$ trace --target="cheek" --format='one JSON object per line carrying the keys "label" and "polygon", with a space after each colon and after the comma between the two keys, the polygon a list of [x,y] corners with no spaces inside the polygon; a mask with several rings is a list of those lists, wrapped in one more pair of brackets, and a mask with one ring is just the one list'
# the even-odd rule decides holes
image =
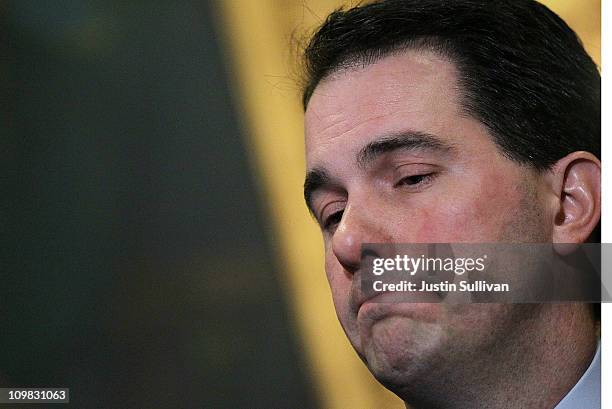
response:
{"label": "cheek", "polygon": [[[498,241],[509,226],[517,222],[517,214],[520,207],[522,196],[515,186],[508,185],[503,183],[490,181],[491,184],[484,182],[471,190],[453,190],[446,195],[447,200],[440,200],[427,204],[423,203],[413,219],[415,236],[414,242],[475,242]],[[490,186],[485,189],[481,186]]]}

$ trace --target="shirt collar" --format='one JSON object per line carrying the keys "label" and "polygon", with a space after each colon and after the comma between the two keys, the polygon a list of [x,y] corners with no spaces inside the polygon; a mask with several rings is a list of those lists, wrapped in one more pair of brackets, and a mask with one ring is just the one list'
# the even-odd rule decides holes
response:
{"label": "shirt collar", "polygon": [[589,367],[580,379],[555,408],[556,409],[601,409],[601,369],[600,342],[598,342],[597,351]]}

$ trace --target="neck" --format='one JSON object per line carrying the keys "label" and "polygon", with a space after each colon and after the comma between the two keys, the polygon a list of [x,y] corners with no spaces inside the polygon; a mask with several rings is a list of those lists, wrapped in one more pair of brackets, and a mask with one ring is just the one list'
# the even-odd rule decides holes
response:
{"label": "neck", "polygon": [[578,381],[591,363],[597,347],[596,329],[587,304],[541,304],[541,312],[536,319],[523,323],[512,334],[486,350],[476,351],[458,365],[453,365],[453,371],[438,372],[422,380],[419,384],[399,389],[397,393],[406,403],[407,408],[418,409],[497,409],[512,407],[554,408]]}

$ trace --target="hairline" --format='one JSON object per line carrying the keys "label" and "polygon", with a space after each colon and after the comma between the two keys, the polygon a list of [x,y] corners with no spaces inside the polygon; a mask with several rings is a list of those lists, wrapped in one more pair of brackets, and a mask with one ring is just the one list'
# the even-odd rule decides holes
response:
{"label": "hairline", "polygon": [[526,166],[539,172],[550,170],[554,164],[547,167],[540,168],[529,162],[519,160],[499,144],[494,130],[469,108],[471,97],[467,88],[462,80],[464,72],[458,53],[453,50],[453,43],[442,37],[433,35],[421,35],[397,43],[397,44],[386,47],[366,49],[361,51],[348,54],[339,59],[337,63],[316,81],[312,82],[311,87],[304,90],[303,107],[305,113],[309,103],[317,88],[323,83],[337,78],[343,74],[364,69],[386,58],[411,52],[422,53],[428,53],[450,63],[455,73],[454,86],[457,96],[458,114],[477,121],[487,129],[488,136],[497,148],[500,154],[515,163]]}
{"label": "hairline", "polygon": [[[355,71],[366,68],[386,58],[413,51],[423,53],[430,53],[451,63],[457,73],[456,80],[457,89],[462,92],[460,96],[460,103],[465,95],[465,89],[462,89],[460,82],[461,67],[458,62],[458,56],[453,53],[448,46],[442,46],[443,42],[448,41],[443,38],[438,36],[428,36],[424,35],[401,41],[396,44],[385,47],[365,49],[359,52],[354,52],[341,57],[333,66],[319,78],[311,83],[304,91],[303,96],[303,110],[306,111],[309,103],[316,89],[321,83],[334,78],[346,72]],[[464,104],[460,104],[462,110],[465,110]]]}

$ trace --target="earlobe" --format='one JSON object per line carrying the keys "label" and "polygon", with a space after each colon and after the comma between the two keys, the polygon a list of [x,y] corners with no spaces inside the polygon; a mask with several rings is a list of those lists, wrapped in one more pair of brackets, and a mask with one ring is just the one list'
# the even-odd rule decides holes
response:
{"label": "earlobe", "polygon": [[582,243],[587,241],[598,224],[600,219],[601,195],[601,168],[600,161],[593,155],[587,152],[580,151],[571,153],[557,162],[552,170],[554,181],[553,186],[555,190],[557,203],[553,229],[553,243]]}

